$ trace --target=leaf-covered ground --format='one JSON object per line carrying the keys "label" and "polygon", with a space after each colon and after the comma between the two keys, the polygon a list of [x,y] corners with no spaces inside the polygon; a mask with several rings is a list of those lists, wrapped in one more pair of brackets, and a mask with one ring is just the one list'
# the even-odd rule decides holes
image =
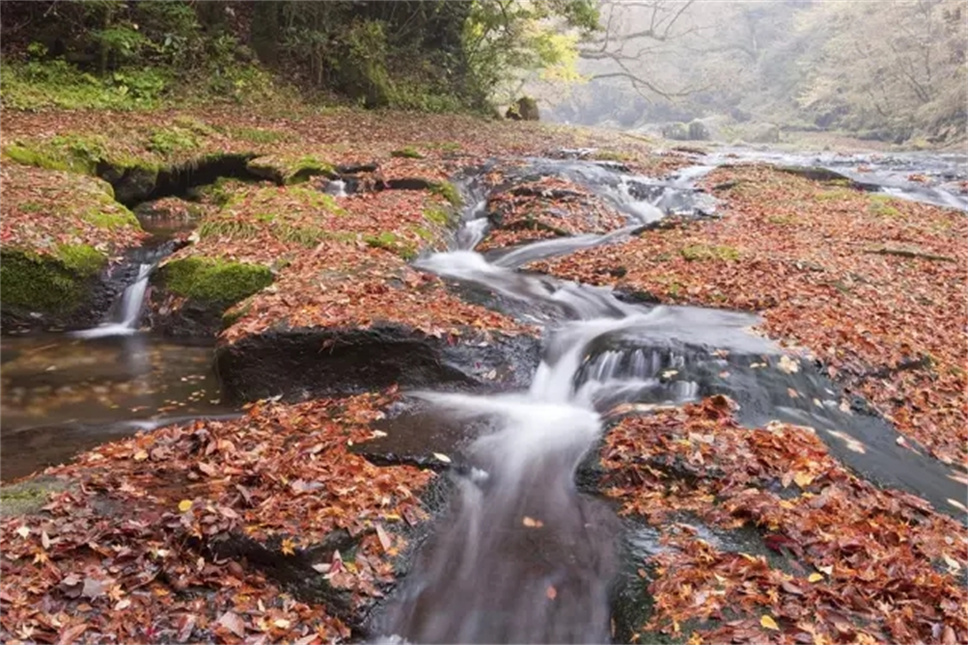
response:
{"label": "leaf-covered ground", "polygon": [[5,159],[0,166],[0,181],[3,187],[3,199],[0,208],[0,243],[6,248],[26,249],[39,254],[55,254],[59,246],[88,245],[108,257],[129,247],[137,245],[144,235],[138,222],[129,210],[114,200],[110,184],[96,178],[69,172],[45,170],[9,162]]}
{"label": "leaf-covered ground", "polygon": [[968,221],[962,212],[869,194],[839,186],[828,186],[761,166],[717,169],[705,182],[711,186],[728,186],[714,192],[726,202],[719,220],[648,231],[625,244],[594,248],[535,267],[569,279],[649,293],[665,302],[753,310],[764,314],[764,330],[773,338],[811,350],[826,365],[829,375],[870,400],[902,433],[946,463],[968,464],[968,379],[964,330],[968,324],[963,298],[968,288]]}
{"label": "leaf-covered ground", "polygon": [[[913,495],[877,488],[851,474],[830,455],[811,429],[781,424],[762,429],[743,428],[734,421],[729,400],[719,395],[681,410],[660,411],[650,416],[626,416],[608,433],[602,453],[605,493],[620,502],[620,513],[644,518],[659,534],[657,551],[644,562],[640,575],[651,580],[648,590],[654,598],[654,613],[646,629],[689,638],[689,643],[752,642],[792,643],[965,642],[968,637],[964,573],[968,566],[968,546],[963,527]],[[772,558],[729,549],[702,535],[687,521],[690,517],[727,532],[750,524],[759,528]]]}
{"label": "leaf-covered ground", "polygon": [[[238,420],[198,422],[110,443],[46,472],[68,486],[51,494],[42,513],[10,517],[0,522],[1,636],[5,642],[328,642],[349,637],[349,624],[388,588],[409,527],[425,518],[419,496],[433,475],[407,466],[377,468],[348,448],[378,435],[370,426],[398,396],[392,391],[298,404],[255,403]],[[256,266],[272,279],[226,312],[222,346],[268,331],[291,328],[360,328],[391,321],[448,341],[535,332],[509,318],[460,299],[439,280],[407,264],[422,249],[441,247],[455,212],[452,175],[498,156],[507,168],[563,148],[599,147],[598,157],[659,177],[692,162],[679,153],[658,154],[633,136],[459,117],[351,112],[277,114],[216,110],[181,113],[40,112],[4,114],[2,244],[40,250],[64,242],[92,244],[112,255],[141,239],[137,227],[100,228],[85,209],[87,198],[120,209],[89,174],[99,162],[172,166],[230,152],[249,155],[263,182],[223,182],[197,190],[198,210],[171,199],[154,205],[181,218],[199,218],[191,243],[168,259],[168,264],[200,258]],[[846,471],[808,429],[782,425],[755,430],[738,427],[726,401],[718,398],[681,410],[625,418],[609,431],[602,454],[607,490],[623,512],[654,526],[663,546],[640,564],[655,604],[649,629],[695,642],[965,642],[968,638],[963,574],[968,565],[964,528],[911,495],[876,488]],[[871,401],[908,439],[908,446],[957,465],[968,461],[968,405],[964,340],[968,226],[963,213],[875,196],[759,167],[716,169],[706,183],[725,202],[720,220],[679,223],[531,267],[592,284],[609,284],[669,302],[761,311],[770,337],[811,350],[835,380]],[[488,206],[496,227],[482,250],[548,237],[614,230],[626,222],[614,208],[575,184],[545,178],[495,195]],[[697,535],[690,517],[723,532],[743,526],[758,533],[779,559],[733,551]],[[336,174],[354,183],[350,196],[326,195]],[[185,297],[170,293],[162,306],[169,312],[185,305]],[[499,186],[505,177],[498,170],[485,181]]]}
{"label": "leaf-covered ground", "polygon": [[[201,422],[160,430],[103,446],[81,456],[74,464],[48,469],[47,475],[67,481],[68,489],[51,495],[41,514],[8,518],[0,523],[3,613],[0,622],[4,642],[284,642],[321,643],[349,635],[349,626],[334,615],[333,607],[342,607],[346,617],[356,615],[392,580],[393,560],[405,546],[404,528],[425,516],[417,497],[432,475],[407,466],[377,468],[348,449],[375,436],[368,426],[397,395],[391,392],[338,400],[319,400],[295,406],[255,403],[239,420]],[[282,591],[280,583],[292,583],[299,576],[300,599]],[[327,612],[320,600],[338,596]]]}

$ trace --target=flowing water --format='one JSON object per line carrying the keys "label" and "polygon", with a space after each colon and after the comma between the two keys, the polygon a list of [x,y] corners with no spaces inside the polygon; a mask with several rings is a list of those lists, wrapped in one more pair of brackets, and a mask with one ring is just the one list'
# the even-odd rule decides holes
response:
{"label": "flowing water", "polygon": [[[605,413],[623,403],[679,405],[721,392],[739,403],[739,420],[753,428],[773,419],[811,426],[845,464],[878,483],[916,492],[943,510],[965,494],[958,474],[933,460],[898,446],[892,426],[865,411],[862,401],[850,400],[806,358],[785,355],[774,343],[750,330],[759,321],[754,315],[709,309],[628,304],[610,290],[519,271],[527,263],[598,245],[615,243],[670,214],[702,218],[716,213],[716,199],[694,187],[694,181],[719,164],[737,160],[723,152],[665,181],[633,175],[619,165],[571,159],[528,159],[504,174],[510,183],[546,176],[563,177],[586,187],[627,215],[626,225],[605,234],[552,239],[482,254],[474,250],[488,232],[487,199],[491,191],[475,173],[463,182],[467,208],[451,249],[420,258],[414,265],[453,282],[455,288],[513,316],[544,326],[542,357],[527,391],[486,395],[416,391],[412,398],[460,436],[449,448],[454,496],[415,555],[411,572],[372,620],[372,633],[415,642],[605,642],[610,640],[610,600],[615,579],[622,576],[621,541],[651,544],[645,535],[629,535],[605,502],[578,489],[575,473],[601,440]],[[151,270],[158,256],[134,258],[139,270],[104,324],[72,335],[3,338],[2,449],[4,479],[19,476],[117,436],[189,418],[225,414],[211,370],[211,347],[175,344],[138,329]],[[408,442],[407,451],[440,451],[436,424],[415,423],[386,440]],[[962,200],[940,170],[930,189]],[[952,202],[918,182],[906,194]],[[342,195],[347,186],[332,182],[326,190]]]}
{"label": "flowing water", "polygon": [[455,443],[460,467],[452,470],[456,494],[431,537],[420,548],[413,570],[374,623],[374,632],[412,642],[605,642],[609,640],[610,588],[618,567],[619,522],[603,503],[578,491],[575,471],[603,434],[602,413],[621,403],[681,404],[716,393],[726,393],[740,404],[740,419],[752,426],[776,419],[816,427],[836,455],[861,473],[876,474],[879,482],[918,492],[943,509],[948,499],[961,500],[965,488],[945,466],[897,447],[893,428],[875,417],[845,410],[840,390],[805,359],[785,355],[777,345],[750,330],[759,321],[754,315],[701,308],[630,305],[608,290],[515,271],[527,262],[621,239],[638,225],[671,212],[712,208],[711,202],[696,200],[690,182],[710,169],[704,166],[665,184],[622,175],[621,171],[586,162],[541,160],[530,164],[524,172],[563,176],[593,185],[628,214],[631,226],[603,236],[585,236],[536,242],[488,259],[473,250],[487,228],[482,207],[469,208],[453,249],[417,260],[416,267],[496,293],[516,303],[508,312],[545,325],[543,356],[527,392],[486,395],[422,392],[413,394],[474,435],[465,444]]}
{"label": "flowing water", "polygon": [[220,403],[219,387],[212,368],[212,342],[194,343],[164,339],[140,328],[151,273],[161,259],[173,250],[172,236],[191,227],[189,223],[154,217],[140,217],[144,228],[153,236],[146,245],[130,253],[131,281],[111,308],[104,322],[94,328],[66,333],[3,337],[0,400],[0,476],[7,481],[68,460],[80,451],[138,432],[193,418],[232,415],[235,410]]}

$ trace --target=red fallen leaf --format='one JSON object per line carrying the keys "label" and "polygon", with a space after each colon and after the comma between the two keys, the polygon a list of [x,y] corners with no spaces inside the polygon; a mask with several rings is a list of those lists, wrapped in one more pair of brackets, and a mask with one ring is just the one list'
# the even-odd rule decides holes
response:
{"label": "red fallen leaf", "polygon": [[803,590],[796,585],[788,581],[784,580],[781,583],[781,587],[784,591],[793,595],[803,595]]}
{"label": "red fallen leaf", "polygon": [[775,533],[765,535],[764,540],[765,545],[772,550],[782,554],[783,552],[783,547],[791,548],[796,545],[796,542],[784,535]]}
{"label": "red fallen leaf", "polygon": [[224,627],[240,638],[244,638],[246,630],[244,622],[238,615],[231,611],[227,611],[217,620],[218,624]]}
{"label": "red fallen leaf", "polygon": [[557,596],[557,589],[553,586],[548,586],[546,590],[546,597],[550,600],[554,600]]}

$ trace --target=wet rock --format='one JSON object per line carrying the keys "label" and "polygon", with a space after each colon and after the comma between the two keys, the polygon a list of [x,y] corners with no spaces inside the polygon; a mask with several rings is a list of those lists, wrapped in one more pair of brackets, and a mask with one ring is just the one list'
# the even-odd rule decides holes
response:
{"label": "wet rock", "polygon": [[353,629],[359,629],[362,614],[354,605],[352,591],[334,588],[316,567],[321,563],[329,563],[336,552],[349,553],[357,546],[365,533],[354,535],[345,530],[341,529],[329,533],[320,543],[290,552],[286,551],[281,538],[277,537],[267,542],[258,541],[242,534],[232,533],[220,534],[200,545],[213,559],[240,561],[249,567],[258,569],[283,586],[296,598],[304,602],[324,605],[330,614],[337,617]]}
{"label": "wet rock", "polygon": [[29,515],[38,513],[46,503],[49,494],[66,490],[69,486],[68,480],[49,476],[41,476],[25,481],[0,487],[0,518],[18,515]]}
{"label": "wet rock", "polygon": [[537,340],[527,336],[507,337],[495,334],[489,341],[477,336],[457,339],[456,343],[419,332],[402,324],[388,323],[365,328],[308,328],[275,330],[244,337],[234,344],[220,346],[216,352],[216,369],[223,387],[223,395],[230,400],[240,401],[279,396],[290,401],[326,394],[364,391],[398,384],[403,387],[463,387],[482,385],[522,387],[526,383],[538,356]]}
{"label": "wet rock", "polygon": [[183,337],[210,337],[216,335],[229,321],[223,319],[223,315],[231,306],[272,283],[273,275],[269,268],[254,264],[224,261],[216,258],[198,257],[188,257],[170,261],[156,272],[152,281],[155,286],[152,292],[152,327],[170,336]]}
{"label": "wet rock", "polygon": [[126,283],[118,268],[107,266],[107,258],[91,247],[80,245],[72,247],[62,247],[58,252],[66,255],[52,256],[14,249],[4,249],[0,263],[0,275],[4,288],[0,294],[0,327],[5,333],[30,331],[76,329],[89,327],[101,322],[115,299],[123,290]]}

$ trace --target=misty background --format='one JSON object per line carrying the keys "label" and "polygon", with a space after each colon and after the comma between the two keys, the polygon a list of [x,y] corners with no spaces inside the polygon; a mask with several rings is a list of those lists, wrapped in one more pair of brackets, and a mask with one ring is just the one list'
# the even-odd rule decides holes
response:
{"label": "misty background", "polygon": [[966,46],[968,26],[965,4],[959,0],[873,1],[778,0],[767,2],[641,0],[600,3],[600,30],[579,44],[574,76],[535,74],[521,88],[539,100],[542,119],[566,123],[606,126],[662,134],[668,138],[773,143],[796,140],[812,132],[835,132],[862,139],[918,147],[953,146],[965,140],[966,106]]}

